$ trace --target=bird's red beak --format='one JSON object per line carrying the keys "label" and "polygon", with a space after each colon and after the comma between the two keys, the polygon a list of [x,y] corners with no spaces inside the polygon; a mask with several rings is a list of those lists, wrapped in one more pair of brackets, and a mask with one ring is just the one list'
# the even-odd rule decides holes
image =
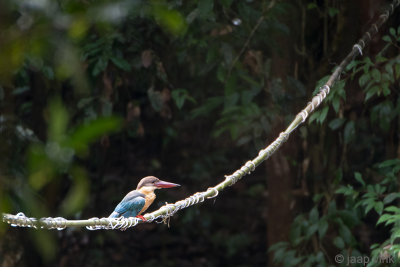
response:
{"label": "bird's red beak", "polygon": [[172,183],[160,180],[161,181],[156,182],[154,185],[159,188],[169,188],[181,186],[178,184]]}

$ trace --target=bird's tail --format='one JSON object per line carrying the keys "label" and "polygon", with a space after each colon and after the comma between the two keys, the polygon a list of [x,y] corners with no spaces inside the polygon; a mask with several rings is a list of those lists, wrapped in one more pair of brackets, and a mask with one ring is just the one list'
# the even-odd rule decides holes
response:
{"label": "bird's tail", "polygon": [[117,212],[113,211],[109,216],[109,218],[116,218],[120,217],[120,214]]}

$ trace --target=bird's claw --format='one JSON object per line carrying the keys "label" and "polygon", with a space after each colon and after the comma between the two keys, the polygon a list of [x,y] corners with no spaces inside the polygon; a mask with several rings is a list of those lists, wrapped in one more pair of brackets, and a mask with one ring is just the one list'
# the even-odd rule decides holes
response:
{"label": "bird's claw", "polygon": [[143,221],[147,221],[146,217],[145,219],[144,216],[140,215],[139,215],[135,216]]}

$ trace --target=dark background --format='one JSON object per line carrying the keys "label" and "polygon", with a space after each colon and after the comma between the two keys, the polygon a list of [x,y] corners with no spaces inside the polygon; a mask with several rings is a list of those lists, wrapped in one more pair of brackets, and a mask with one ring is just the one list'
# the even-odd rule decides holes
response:
{"label": "dark background", "polygon": [[[112,1],[71,0],[67,1],[1,1],[0,10],[0,211],[14,214],[22,212],[31,217],[63,216],[69,220],[108,216],[127,192],[134,189],[141,178],[150,174],[183,186],[178,188],[157,191],[157,198],[150,211],[216,185],[274,140],[311,98],[313,94],[390,2],[381,0],[261,1],[208,0],[200,1]],[[0,266],[317,266],[334,266],[336,254],[377,257],[386,245],[396,254],[395,226],[376,225],[385,208],[397,203],[399,161],[393,160],[400,156],[399,137],[399,83],[400,73],[398,24],[400,17],[396,11],[363,52],[363,56],[352,62],[326,101],[267,162],[216,198],[178,212],[167,224],[142,224],[125,231],[89,231],[84,228],[60,231],[14,228],[0,224]]]}

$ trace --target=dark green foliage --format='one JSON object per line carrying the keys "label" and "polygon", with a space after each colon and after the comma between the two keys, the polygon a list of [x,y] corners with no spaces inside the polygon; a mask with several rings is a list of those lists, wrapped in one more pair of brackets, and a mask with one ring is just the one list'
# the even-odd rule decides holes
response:
{"label": "dark green foliage", "polygon": [[[0,199],[0,212],[23,212],[28,216],[63,216],[73,219],[108,216],[119,201],[144,175],[155,175],[184,185],[178,190],[160,192],[150,211],[167,202],[173,202],[217,183],[268,144],[323,85],[333,67],[351,47],[364,28],[362,14],[370,12],[366,6],[354,7],[354,1],[241,1],[228,0],[114,1],[109,0],[29,1],[6,0],[0,3]],[[134,266],[262,266],[273,260],[285,266],[331,266],[336,254],[380,256],[384,247],[390,244],[390,254],[398,254],[398,175],[400,168],[397,158],[400,103],[398,96],[400,69],[398,54],[400,29],[390,28],[364,57],[353,60],[320,108],[311,115],[307,124],[291,137],[293,150],[283,155],[293,173],[293,188],[282,189],[281,195],[291,195],[295,191],[304,192],[295,196],[291,207],[273,207],[266,181],[271,175],[262,165],[242,182],[224,192],[216,199],[180,212],[169,221],[170,227],[156,224],[142,225],[125,232],[90,232],[84,229],[70,229],[59,233],[16,229],[0,223],[0,265],[31,266]],[[271,209],[285,209],[295,218],[289,233],[275,233],[266,227],[272,222],[280,225],[280,218],[270,218]],[[272,235],[280,236],[280,241],[272,246],[267,239]]]}
{"label": "dark green foliage", "polygon": [[[331,185],[329,191],[314,199],[314,205],[307,218],[303,215],[298,216],[293,223],[289,242],[280,243],[270,248],[275,254],[275,261],[280,262],[285,266],[293,266],[289,259],[296,262],[302,266],[313,266],[317,263],[321,266],[329,266],[333,258],[320,257],[321,251],[317,250],[310,254],[312,239],[318,236],[321,246],[326,247],[330,243],[336,247],[336,254],[344,255],[346,260],[352,257],[356,259],[363,255],[367,255],[369,262],[365,265],[374,266],[380,260],[384,263],[382,253],[387,253],[393,260],[391,267],[396,265],[400,249],[397,243],[398,233],[399,209],[391,204],[397,200],[400,196],[398,192],[398,174],[400,170],[398,159],[389,160],[379,163],[379,159],[375,159],[374,150],[371,142],[368,155],[364,158],[365,162],[375,163],[373,169],[367,168],[361,172],[366,174],[367,178],[363,177],[362,173],[356,171],[352,180],[345,181],[341,174],[335,186]],[[341,132],[343,145],[351,146],[364,135],[366,128],[364,120],[368,120],[374,132],[384,136],[393,126],[393,120],[399,116],[398,98],[389,98],[398,88],[398,78],[395,78],[395,71],[400,65],[399,57],[382,57],[391,49],[392,39],[385,37],[384,41],[389,42],[372,61],[368,56],[361,61],[354,61],[349,65],[348,70],[351,74],[337,84],[327,100],[332,103],[335,113],[344,114],[340,102],[346,100],[345,85],[356,79],[360,87],[364,88],[364,102],[373,101],[367,114],[363,115],[356,120],[351,120],[344,118],[333,118],[328,124],[332,130]],[[393,225],[390,231],[392,233],[389,239],[380,238],[378,243],[370,245],[371,251],[361,251],[362,245],[357,242],[357,234],[352,230],[368,223],[373,215],[375,224]],[[322,124],[327,123],[329,106],[322,108],[311,116],[310,121],[315,120]],[[395,29],[391,28],[390,33],[398,40]],[[325,236],[326,230],[332,228],[329,239]],[[324,212],[319,219],[318,212],[321,208]],[[304,247],[310,246],[310,251],[304,253]],[[327,80],[323,77],[318,84],[322,84]],[[330,202],[324,203],[324,199]],[[375,154],[382,152],[378,150]],[[334,192],[330,191],[336,187]]]}

